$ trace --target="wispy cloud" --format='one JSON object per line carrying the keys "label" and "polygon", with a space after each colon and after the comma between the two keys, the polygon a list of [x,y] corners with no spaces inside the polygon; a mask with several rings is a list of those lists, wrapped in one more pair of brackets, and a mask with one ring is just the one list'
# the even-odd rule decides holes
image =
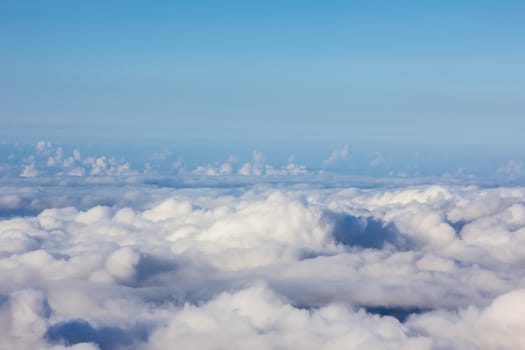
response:
{"label": "wispy cloud", "polygon": [[323,161],[323,166],[326,167],[330,166],[342,160],[344,160],[348,158],[349,153],[349,149],[348,145],[344,145],[344,146],[338,149],[333,150],[329,157]]}

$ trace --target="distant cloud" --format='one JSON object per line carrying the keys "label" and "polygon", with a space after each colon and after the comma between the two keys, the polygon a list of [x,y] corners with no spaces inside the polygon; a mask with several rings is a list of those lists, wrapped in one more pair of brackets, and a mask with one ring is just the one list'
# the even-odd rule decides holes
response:
{"label": "distant cloud", "polygon": [[348,159],[347,158],[349,154],[349,149],[348,145],[345,145],[341,148],[333,150],[329,157],[325,160],[323,162],[323,166],[326,167],[330,166],[342,160]]}
{"label": "distant cloud", "polygon": [[497,172],[501,174],[514,175],[520,174],[525,172],[525,166],[523,162],[514,160],[508,160],[504,165],[499,168],[498,168]]}
{"label": "distant cloud", "polygon": [[21,177],[34,177],[38,176],[39,173],[35,166],[35,162],[34,157],[31,156],[26,159],[26,163],[27,163],[23,168],[21,173],[20,174]]}
{"label": "distant cloud", "polygon": [[73,157],[75,161],[80,161],[81,159],[81,154],[79,150],[75,149],[73,151]]}
{"label": "distant cloud", "polygon": [[165,149],[163,150],[158,152],[154,152],[151,157],[153,160],[158,161],[164,161],[170,157],[171,157],[173,153],[169,150]]}
{"label": "distant cloud", "polygon": [[[47,141],[38,141],[35,146],[36,151],[22,159],[23,164],[18,164],[18,175],[22,177],[57,176],[92,177],[117,176],[127,177],[140,175],[157,176],[163,174],[191,175],[215,177],[220,176],[240,175],[245,176],[276,176],[303,175],[308,173],[306,166],[296,163],[293,156],[286,165],[274,165],[267,162],[262,151],[254,150],[250,161],[240,162],[238,157],[230,154],[225,161],[197,165],[191,170],[181,157],[175,158],[172,152],[168,150],[153,153],[148,161],[142,164],[134,165],[122,158],[118,159],[109,155],[83,155],[79,149],[75,148],[69,151],[58,145]],[[0,168],[0,171],[8,172],[11,168],[5,164],[5,169]],[[11,161],[15,164],[17,156],[13,154]]]}
{"label": "distant cloud", "polygon": [[215,165],[209,164],[205,166],[200,165],[195,169],[191,172],[195,175],[204,176],[202,175],[209,176],[225,176],[233,174],[233,165],[237,160],[236,156],[230,155],[226,161],[221,164]]}
{"label": "distant cloud", "polygon": [[[31,154],[23,159],[23,163],[19,175],[23,177],[52,176],[73,176],[77,177],[82,176],[129,176],[137,174],[128,162],[108,156],[90,156],[83,159],[80,150],[74,148],[68,155],[63,147],[56,145],[49,141],[38,141],[35,146],[36,153]],[[10,158],[14,161],[17,157],[14,155]]]}
{"label": "distant cloud", "polygon": [[258,151],[253,151],[253,160],[250,164],[249,162],[243,164],[238,170],[238,175],[251,176],[259,176],[263,175],[274,176],[299,175],[304,175],[308,173],[306,166],[296,164],[294,155],[290,157],[287,164],[279,167],[275,167],[271,165],[264,162],[264,155]]}
{"label": "distant cloud", "polygon": [[374,152],[373,156],[369,163],[370,166],[373,167],[377,167],[383,165],[385,162],[385,160],[383,156],[380,152]]}
{"label": "distant cloud", "polygon": [[45,153],[51,150],[52,148],[53,147],[51,142],[49,141],[38,141],[35,146],[36,149],[38,153]]}

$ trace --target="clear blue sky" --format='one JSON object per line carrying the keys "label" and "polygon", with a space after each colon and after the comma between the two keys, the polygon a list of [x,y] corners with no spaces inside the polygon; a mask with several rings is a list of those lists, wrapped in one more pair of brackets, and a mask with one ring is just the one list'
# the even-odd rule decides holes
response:
{"label": "clear blue sky", "polygon": [[512,148],[525,146],[525,1],[492,0],[392,1],[89,1],[72,0],[51,1],[0,0],[0,124],[4,137],[32,128],[43,134],[63,129],[73,137],[95,134],[183,138],[205,140],[293,140],[307,144],[325,143],[380,142],[430,143],[436,145],[470,143]]}

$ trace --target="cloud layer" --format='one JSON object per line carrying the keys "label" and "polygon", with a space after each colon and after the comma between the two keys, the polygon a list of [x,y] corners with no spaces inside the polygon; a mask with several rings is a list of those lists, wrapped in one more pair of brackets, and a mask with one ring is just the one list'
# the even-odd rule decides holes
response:
{"label": "cloud layer", "polygon": [[164,349],[168,347],[210,349],[235,347],[255,349],[378,349],[515,349],[525,347],[525,187],[487,188],[451,185],[380,187],[373,189],[340,186],[244,184],[239,187],[214,186],[170,187],[140,183],[74,182],[31,179],[3,183],[0,202],[4,218],[0,222],[0,333],[5,335],[0,348],[85,349]]}

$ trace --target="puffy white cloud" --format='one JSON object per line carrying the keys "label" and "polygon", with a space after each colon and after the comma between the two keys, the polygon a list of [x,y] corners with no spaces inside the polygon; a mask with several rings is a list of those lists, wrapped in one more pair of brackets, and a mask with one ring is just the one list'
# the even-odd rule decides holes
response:
{"label": "puffy white cloud", "polygon": [[173,347],[200,349],[227,348],[234,344],[238,348],[261,349],[364,349],[379,348],[430,349],[431,339],[415,336],[409,336],[406,329],[396,319],[389,317],[375,317],[367,314],[362,311],[356,312],[341,305],[328,305],[316,310],[299,309],[291,305],[263,285],[257,285],[232,293],[224,293],[203,306],[186,305],[169,319],[166,326],[156,330],[150,337],[150,341],[142,348],[155,349],[163,349]]}
{"label": "puffy white cloud", "polygon": [[194,175],[198,175],[203,176],[201,175],[210,176],[228,175],[232,174],[233,170],[233,164],[229,162],[225,162],[217,166],[214,166],[210,164],[206,166],[201,166],[203,165],[197,166],[197,167],[193,172]]}
{"label": "puffy white cloud", "polygon": [[456,313],[437,311],[411,318],[408,322],[407,326],[426,336],[439,339],[442,348],[479,349],[520,349],[525,347],[525,290],[517,289],[496,298],[489,306],[482,308],[472,306],[460,310]]}
{"label": "puffy white cloud", "polygon": [[[442,185],[396,186],[361,188],[323,182],[265,184],[250,177],[237,177],[246,182],[234,182],[226,177],[189,182],[187,186],[162,186],[162,182],[139,183],[94,178],[19,179],[0,183],[0,208],[6,215],[0,221],[0,333],[6,336],[0,348],[157,349],[171,347],[206,349],[236,346],[246,348],[366,349],[523,348],[525,233],[525,189],[521,187],[482,188],[473,186]],[[74,160],[61,168],[99,169],[101,174],[117,174],[122,162],[105,158],[81,158],[74,155],[61,158]],[[249,165],[258,164],[267,176],[272,171],[258,154]],[[212,167],[220,172],[220,163]]]}
{"label": "puffy white cloud", "polygon": [[[83,159],[80,150],[74,149],[67,151],[62,147],[54,144],[48,141],[38,141],[35,146],[35,150],[32,154],[28,154],[11,145],[15,149],[15,153],[11,154],[9,160],[13,163],[18,159],[24,158],[15,165],[18,170],[19,177],[32,177],[69,176],[81,177],[86,175],[93,176],[113,176],[124,177],[134,176],[138,173],[133,170],[129,162],[109,156],[101,155],[92,155]],[[0,165],[0,173],[4,170],[9,176],[14,164],[1,164]]]}
{"label": "puffy white cloud", "polygon": [[106,269],[110,274],[118,279],[126,281],[132,280],[135,275],[135,271],[136,267],[140,260],[140,254],[128,247],[125,247],[111,253],[111,254],[106,261]]}
{"label": "puffy white cloud", "polygon": [[238,173],[241,175],[248,176],[252,174],[251,168],[252,170],[252,165],[249,163],[244,163],[240,169],[239,169]]}
{"label": "puffy white cloud", "polygon": [[246,163],[240,168],[238,173],[241,175],[248,176],[252,175],[255,176],[259,176],[264,174],[265,165],[264,162],[264,156],[261,151],[254,150],[253,153],[253,161],[250,163]]}
{"label": "puffy white cloud", "polygon": [[35,146],[37,152],[40,153],[45,153],[50,152],[53,146],[51,142],[49,141],[45,141],[41,140],[43,141],[38,141]]}
{"label": "puffy white cloud", "polygon": [[120,162],[114,158],[109,158],[105,156],[98,157],[89,157],[84,160],[83,164],[87,166],[89,170],[89,175],[100,176],[122,176],[135,174],[136,172],[132,170],[130,164],[121,160]]}

